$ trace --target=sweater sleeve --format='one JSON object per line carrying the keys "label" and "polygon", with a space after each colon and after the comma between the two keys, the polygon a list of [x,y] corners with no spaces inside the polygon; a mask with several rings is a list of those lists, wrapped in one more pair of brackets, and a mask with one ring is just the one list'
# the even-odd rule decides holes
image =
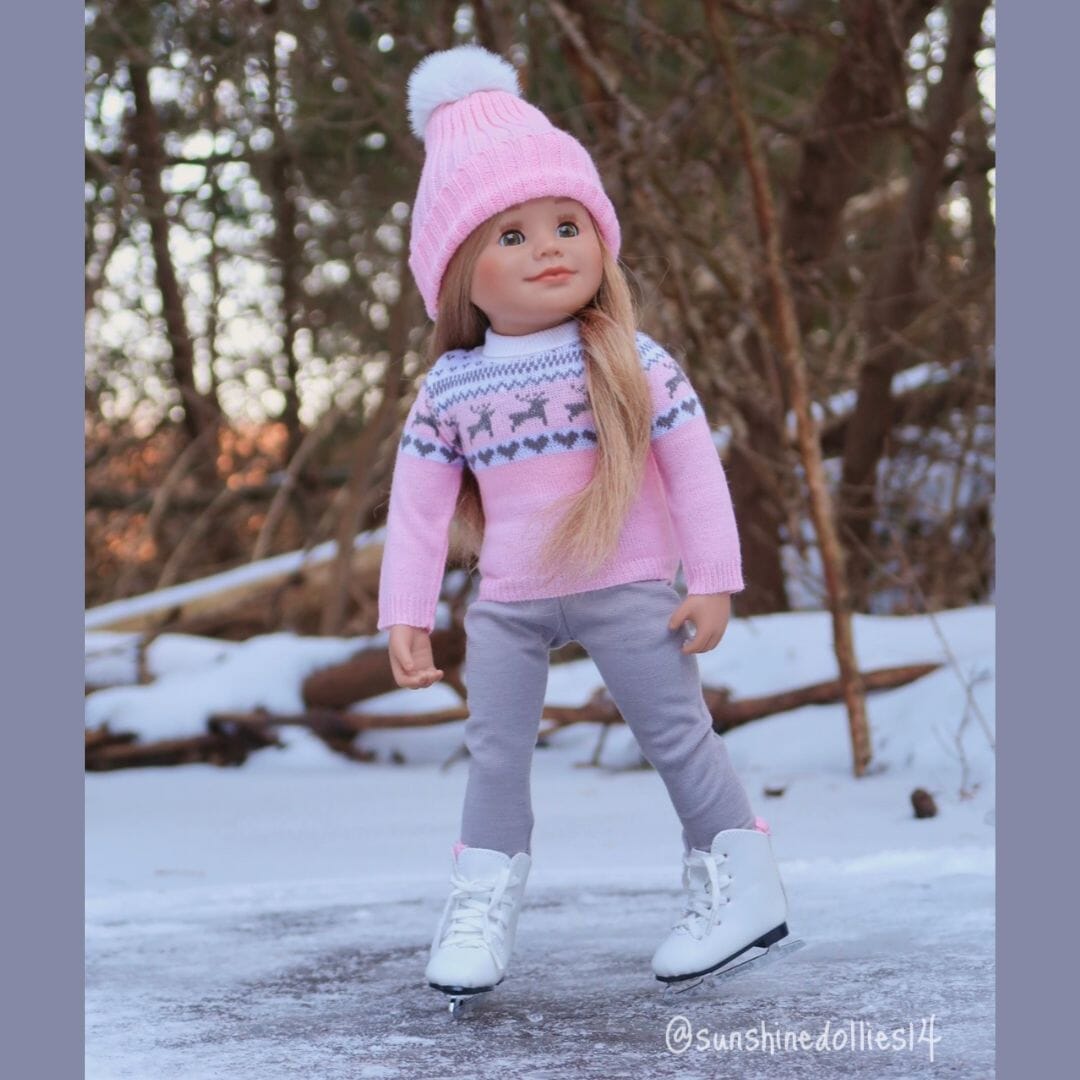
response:
{"label": "sweater sleeve", "polygon": [[647,335],[638,334],[638,343],[653,398],[652,450],[663,484],[682,562],[685,581],[690,594],[736,593],[744,589],[739,538],[732,502],[723,467],[699,397],[679,363]]}
{"label": "sweater sleeve", "polygon": [[433,631],[436,609],[445,569],[449,540],[449,528],[461,486],[465,461],[451,428],[440,421],[425,384],[421,388],[406,419],[394,464],[379,587],[377,629],[384,630],[395,624],[404,624]]}

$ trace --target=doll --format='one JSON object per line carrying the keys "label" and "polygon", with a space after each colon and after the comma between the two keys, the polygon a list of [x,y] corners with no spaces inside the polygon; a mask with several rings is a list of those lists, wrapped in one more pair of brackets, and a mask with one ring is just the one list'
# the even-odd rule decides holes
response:
{"label": "doll", "polygon": [[[452,528],[478,557],[480,591],[465,613],[469,772],[459,841],[452,848],[451,889],[431,946],[426,980],[458,1001],[493,988],[506,974],[531,861],[530,765],[544,702],[550,651],[574,639],[585,647],[646,757],[662,777],[682,825],[685,910],[651,959],[656,978],[672,984],[719,969],[754,946],[766,948],[787,935],[787,907],[766,824],[755,816],[704,702],[695,654],[715,648],[728,625],[732,593],[743,589],[739,543],[729,491],[699,398],[678,362],[637,327],[632,296],[619,264],[620,224],[588,151],[521,98],[515,71],[506,61],[477,46],[462,46],[426,57],[409,77],[408,116],[427,153],[413,210],[409,263],[434,326],[430,367],[405,422],[394,468],[379,594],[379,628],[388,630],[393,674],[401,687],[427,687],[444,675],[433,663],[430,639]],[[684,600],[672,585],[681,560],[688,593]]]}

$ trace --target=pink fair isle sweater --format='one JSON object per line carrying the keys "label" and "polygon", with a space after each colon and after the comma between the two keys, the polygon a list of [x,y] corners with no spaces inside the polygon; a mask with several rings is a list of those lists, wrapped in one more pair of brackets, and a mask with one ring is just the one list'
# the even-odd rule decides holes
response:
{"label": "pink fair isle sweater", "polygon": [[485,533],[478,563],[481,600],[512,601],[558,596],[640,580],[674,580],[681,557],[686,585],[690,594],[733,593],[743,589],[739,541],[728,487],[700,400],[678,363],[648,335],[637,333],[638,350],[653,396],[652,444],[638,496],[624,524],[617,549],[593,576],[578,575],[570,568],[556,583],[542,584],[536,555],[548,528],[559,521],[552,502],[585,487],[594,472],[597,437],[585,392],[584,355],[576,319],[521,337],[488,332],[483,347],[446,352],[430,369],[407,419],[395,461],[380,582],[378,630],[399,623],[432,630],[447,557],[449,528],[466,463],[478,480],[485,516]]}

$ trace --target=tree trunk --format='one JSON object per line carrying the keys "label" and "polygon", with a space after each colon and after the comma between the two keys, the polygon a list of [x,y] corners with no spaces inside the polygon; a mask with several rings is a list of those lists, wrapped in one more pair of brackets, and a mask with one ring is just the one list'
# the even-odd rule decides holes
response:
{"label": "tree trunk", "polygon": [[[803,145],[799,170],[786,199],[780,242],[791,273],[790,284],[801,330],[812,315],[817,267],[835,247],[844,206],[865,180],[872,157],[887,133],[907,115],[903,89],[902,50],[933,5],[933,0],[914,0],[897,16],[899,41],[891,19],[883,18],[881,0],[845,0],[841,9],[846,33],[818,100]],[[746,544],[744,558],[748,587],[738,603],[741,615],[788,609],[778,532],[788,517],[772,486],[762,482],[760,467],[773,468],[782,477],[788,453],[782,418],[791,403],[782,370],[773,373],[781,392],[775,425],[748,418],[747,450],[734,441],[728,475]],[[762,372],[775,363],[771,343],[755,335],[746,341],[752,367]]]}
{"label": "tree trunk", "polygon": [[940,81],[930,95],[928,109],[928,129],[919,144],[920,152],[903,211],[895,223],[885,248],[892,256],[882,263],[869,291],[864,318],[867,354],[859,373],[856,405],[847,431],[840,502],[841,531],[851,556],[851,577],[858,594],[865,596],[872,586],[872,554],[868,541],[876,510],[877,471],[893,419],[892,378],[907,353],[905,330],[919,308],[918,276],[938,201],[946,154],[961,114],[966,90],[974,68],[974,59],[981,37],[981,24],[988,0],[955,0],[952,9],[948,49]]}
{"label": "tree trunk", "polygon": [[[738,614],[742,616],[789,610],[790,606],[781,556],[780,530],[787,518],[782,500],[774,496],[775,485],[767,484],[761,474],[762,469],[769,469],[778,477],[786,472],[787,446],[779,437],[778,425],[766,422],[762,414],[744,415],[747,430],[745,440],[732,439],[725,469],[738,519],[746,590],[737,598]],[[776,456],[764,457],[770,447]]]}
{"label": "tree trunk", "polygon": [[[987,125],[982,115],[982,98],[976,81],[973,77],[968,84],[968,98],[967,115],[963,124],[964,146],[964,158],[962,172],[964,187],[971,211],[971,231],[974,250],[973,257],[976,272],[993,273],[996,247],[995,234],[996,230],[991,203],[991,189],[987,174],[988,136]],[[987,298],[993,303],[992,291]]]}
{"label": "tree trunk", "polygon": [[276,49],[277,30],[282,26],[281,8],[275,8],[272,13],[266,52],[269,93],[267,120],[274,134],[274,143],[269,172],[269,191],[274,207],[275,230],[272,247],[274,259],[278,266],[282,293],[281,303],[283,372],[279,371],[275,381],[284,398],[284,406],[281,417],[288,437],[283,460],[290,461],[303,440],[299,414],[298,366],[295,350],[295,339],[301,316],[299,279],[301,251],[296,235],[297,214],[295,185],[298,181],[286,132],[278,114],[280,87]]}
{"label": "tree trunk", "polygon": [[810,508],[819,543],[833,625],[834,645],[849,722],[855,777],[863,775],[872,758],[863,685],[855,657],[843,553],[835,529],[830,495],[825,477],[817,426],[810,409],[808,381],[794,300],[784,270],[773,198],[756,130],[745,105],[728,24],[717,0],[706,0],[706,16],[719,61],[727,79],[729,96],[752,186],[754,207],[765,255],[769,290],[777,318],[777,343],[796,418],[799,450],[809,491]]}
{"label": "tree trunk", "polygon": [[408,346],[408,333],[411,321],[413,291],[405,288],[408,248],[403,245],[398,267],[398,276],[402,286],[397,300],[391,309],[388,336],[390,359],[384,379],[382,400],[372,416],[368,418],[359,440],[342,500],[340,514],[335,532],[337,553],[326,595],[320,632],[325,635],[337,635],[344,622],[349,578],[354,540],[362,518],[366,513],[372,500],[371,471],[386,433],[392,426],[401,392],[404,354]]}
{"label": "tree trunk", "polygon": [[300,314],[298,278],[299,245],[296,239],[297,216],[294,195],[289,185],[294,174],[288,150],[280,146],[273,159],[271,174],[271,188],[275,211],[274,256],[279,268],[281,289],[282,351],[284,370],[275,381],[285,400],[281,418],[288,432],[284,460],[290,460],[303,439],[299,414],[298,364],[295,352],[295,343]]}
{"label": "tree trunk", "polygon": [[845,0],[840,7],[846,34],[816,105],[807,138],[803,141],[799,170],[788,196],[783,222],[782,247],[792,273],[797,304],[805,303],[807,281],[802,271],[811,271],[836,245],[843,208],[865,181],[870,161],[886,133],[907,120],[902,50],[933,5],[933,0],[915,0],[901,18],[903,40],[898,40],[891,19],[883,17],[881,0]]}
{"label": "tree trunk", "polygon": [[[169,224],[166,212],[166,198],[161,184],[162,144],[159,120],[150,95],[148,66],[142,59],[131,57],[128,68],[136,108],[131,119],[131,135],[136,148],[136,166],[145,213],[150,227],[156,283],[162,299],[163,313],[172,354],[173,377],[180,392],[184,426],[190,438],[195,439],[208,427],[218,424],[220,412],[216,402],[198,391],[195,384],[193,343],[184,312],[182,292],[169,251]],[[210,452],[207,461],[212,464],[215,456]]]}

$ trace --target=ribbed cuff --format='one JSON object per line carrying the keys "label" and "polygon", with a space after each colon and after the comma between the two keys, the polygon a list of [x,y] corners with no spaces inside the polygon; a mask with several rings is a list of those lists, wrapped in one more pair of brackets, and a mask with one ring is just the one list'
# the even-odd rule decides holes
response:
{"label": "ribbed cuff", "polygon": [[425,629],[430,632],[434,629],[436,601],[427,598],[405,595],[386,597],[380,597],[377,630],[384,630],[393,625],[402,624]]}
{"label": "ribbed cuff", "polygon": [[745,588],[739,560],[731,562],[711,562],[684,564],[683,574],[689,594],[737,593]]}

